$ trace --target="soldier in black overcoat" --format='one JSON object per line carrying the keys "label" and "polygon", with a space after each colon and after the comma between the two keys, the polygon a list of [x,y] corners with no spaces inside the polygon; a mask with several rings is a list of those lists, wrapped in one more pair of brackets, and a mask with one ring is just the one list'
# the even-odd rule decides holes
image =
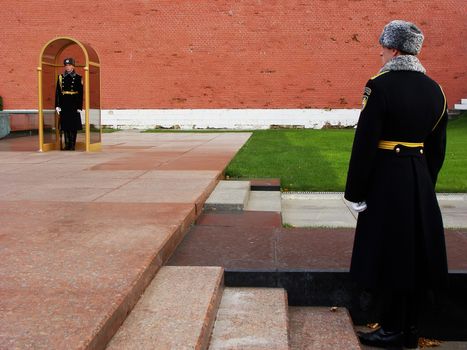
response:
{"label": "soldier in black overcoat", "polygon": [[59,75],[57,79],[55,99],[55,105],[57,113],[60,115],[60,130],[64,133],[65,143],[64,150],[75,150],[77,131],[82,129],[81,117],[80,113],[82,109],[83,101],[83,84],[82,77],[75,72],[75,60],[72,58],[66,58],[64,61],[65,72]]}
{"label": "soldier in black overcoat", "polygon": [[376,347],[416,348],[418,343],[418,323],[421,295],[429,289],[440,287],[446,283],[448,270],[442,217],[435,193],[437,177],[445,158],[447,115],[446,98],[440,86],[426,75],[426,71],[416,56],[420,51],[424,37],[420,29],[410,22],[395,20],[386,25],[379,40],[382,47],[383,66],[379,73],[368,81],[364,90],[363,105],[356,131],[350,160],[345,193],[345,197],[359,213],[356,230],[350,270],[352,276],[361,286],[381,292],[383,305],[380,329],[369,333],[358,333],[362,343]]}

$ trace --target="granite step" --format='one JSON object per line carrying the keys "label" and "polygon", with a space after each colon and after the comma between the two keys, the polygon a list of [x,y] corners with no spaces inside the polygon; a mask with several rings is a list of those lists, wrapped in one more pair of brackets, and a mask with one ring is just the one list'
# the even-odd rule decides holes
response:
{"label": "granite step", "polygon": [[204,204],[204,210],[243,210],[247,204],[250,192],[250,181],[219,181],[219,183]]}
{"label": "granite step", "polygon": [[288,339],[287,298],[287,294],[283,289],[275,288],[225,288],[214,327],[209,348],[210,350],[229,349],[253,349],[258,350],[262,349],[275,350],[289,349]]}
{"label": "granite step", "polygon": [[211,332],[222,293],[223,287],[223,269],[219,267],[182,267],[166,266],[161,268],[134,308],[108,345],[106,349],[207,349]]}
{"label": "granite step", "polygon": [[304,349],[323,350],[347,349],[348,350],[360,350],[362,349],[353,327],[352,321],[346,308],[316,307],[289,307],[290,350]]}
{"label": "granite step", "polygon": [[244,209],[244,210],[249,211],[267,211],[278,212],[280,213],[282,209],[281,204],[281,191],[265,191],[261,190],[259,191],[251,190],[248,202]]}

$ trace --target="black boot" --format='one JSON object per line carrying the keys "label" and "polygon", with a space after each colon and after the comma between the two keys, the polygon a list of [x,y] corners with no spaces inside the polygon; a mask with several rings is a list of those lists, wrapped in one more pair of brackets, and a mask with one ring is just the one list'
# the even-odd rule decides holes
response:
{"label": "black boot", "polygon": [[369,333],[357,332],[358,337],[361,343],[365,345],[382,348],[393,350],[402,350],[402,347],[404,339],[402,332],[396,332],[386,331],[382,329],[384,328],[380,328],[377,330]]}

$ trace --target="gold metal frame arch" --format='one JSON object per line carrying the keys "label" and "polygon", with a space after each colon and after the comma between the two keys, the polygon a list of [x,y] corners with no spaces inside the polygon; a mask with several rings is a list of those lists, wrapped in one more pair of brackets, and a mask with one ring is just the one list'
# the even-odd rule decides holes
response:
{"label": "gold metal frame arch", "polygon": [[[101,129],[100,100],[100,64],[98,56],[94,49],[90,46],[70,37],[56,37],[43,46],[39,57],[38,76],[38,86],[39,106],[38,110],[39,122],[39,151],[42,152],[58,149],[60,149],[60,141],[58,128],[56,128],[55,142],[44,143],[44,109],[43,78],[44,66],[53,67],[56,69],[64,67],[61,63],[57,61],[60,56],[66,48],[72,45],[77,45],[81,50],[84,56],[85,62],[84,66],[79,66],[84,68],[84,83],[83,90],[85,118],[85,146],[84,148],[86,152],[99,151],[101,147],[102,130]],[[98,126],[99,138],[99,142],[91,142],[90,105],[90,70],[93,66],[97,70],[98,76],[98,99],[97,103],[99,112],[98,117],[99,121]]]}

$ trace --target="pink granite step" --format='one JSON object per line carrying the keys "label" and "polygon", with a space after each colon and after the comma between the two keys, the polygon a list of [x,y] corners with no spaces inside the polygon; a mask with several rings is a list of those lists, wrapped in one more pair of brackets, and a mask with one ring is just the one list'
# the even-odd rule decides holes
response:
{"label": "pink granite step", "polygon": [[223,283],[223,269],[219,267],[162,267],[122,326],[108,345],[107,349],[206,349],[222,293]]}
{"label": "pink granite step", "polygon": [[360,344],[354,331],[353,325],[347,310],[344,308],[338,308],[333,310],[329,307],[289,307],[289,321],[291,348],[293,350],[303,349],[322,350],[334,350],[338,349],[353,350],[358,350],[362,349]]}
{"label": "pink granite step", "polygon": [[287,296],[285,290],[276,288],[226,288],[220,305],[209,348],[210,350],[227,349],[266,349],[270,350],[289,349],[288,340],[287,301]]}

